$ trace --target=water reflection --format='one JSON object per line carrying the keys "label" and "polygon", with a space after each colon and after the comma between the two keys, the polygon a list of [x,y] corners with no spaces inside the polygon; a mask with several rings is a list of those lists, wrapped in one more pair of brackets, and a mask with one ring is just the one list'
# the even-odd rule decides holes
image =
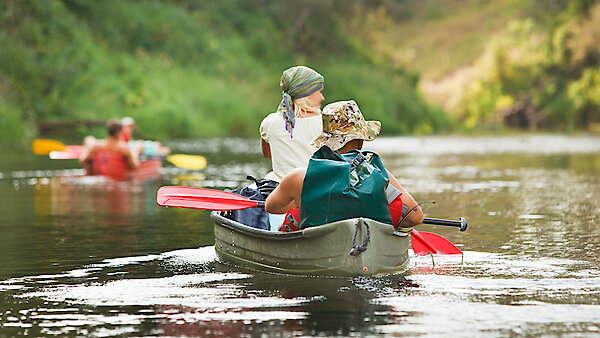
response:
{"label": "water reflection", "polygon": [[600,142],[594,137],[535,136],[506,138],[416,137],[381,138],[367,145],[381,153],[382,161],[418,200],[436,200],[438,204],[425,206],[426,216],[441,218],[468,217],[470,229],[462,234],[454,228],[422,226],[421,230],[443,235],[463,250],[464,257],[412,256],[410,274],[360,278],[314,278],[268,274],[220,262],[215,256],[213,227],[207,211],[156,207],[155,190],[162,184],[220,188],[229,188],[247,184],[246,175],[263,176],[270,168],[253,139],[178,141],[168,145],[175,151],[200,153],[208,158],[208,167],[199,173],[166,166],[159,181],[117,183],[79,176],[76,169],[66,167],[44,170],[44,165],[22,171],[17,164],[0,163],[0,227],[4,233],[0,238],[0,335],[120,335],[127,336],[170,335],[211,336],[268,335],[343,336],[366,335],[417,336],[588,336],[600,333],[600,227]]}
{"label": "water reflection", "polygon": [[[207,335],[273,334],[282,331],[302,335],[405,334],[419,334],[450,335],[469,322],[469,332],[486,335],[493,326],[492,334],[537,334],[553,332],[568,332],[574,327],[599,328],[600,272],[587,263],[563,259],[534,259],[526,257],[466,251],[463,264],[448,261],[427,273],[428,257],[415,257],[410,276],[392,275],[377,277],[345,278],[315,278],[267,274],[217,262],[213,247],[209,246],[196,249],[180,250],[153,255],[109,259],[58,275],[45,275],[14,278],[0,283],[0,291],[16,293],[18,299],[24,300],[12,315],[1,318],[12,327],[39,328],[39,334],[103,334],[109,326],[111,334],[126,334],[135,328],[138,334]],[[568,313],[556,312],[569,307]]]}
{"label": "water reflection", "polygon": [[[374,320],[364,321],[365,316],[375,315],[381,323],[387,321],[386,306],[371,303],[378,290],[391,286],[400,292],[407,286],[392,276],[379,279],[312,278],[253,273],[236,272],[237,268],[216,263],[213,247],[206,247],[196,250],[182,250],[156,255],[108,260],[60,275],[48,276],[35,276],[13,279],[0,286],[23,285],[23,290],[36,289],[35,284],[47,282],[41,291],[26,292],[18,298],[40,298],[57,305],[61,304],[72,309],[68,304],[107,307],[143,307],[145,311],[138,310],[136,315],[122,316],[117,322],[112,315],[102,320],[100,315],[59,309],[54,313],[48,308],[27,313],[20,320],[26,326],[35,321],[43,327],[60,327],[62,331],[42,330],[42,334],[82,332],[77,328],[85,324],[88,331],[95,326],[109,325],[126,327],[137,323],[144,318],[157,320],[161,329],[172,334],[197,334],[210,332],[226,334],[252,333],[258,323],[265,326],[259,331],[275,329],[282,323],[289,330],[308,333],[346,334],[357,331],[369,332]],[[149,266],[160,263],[172,267],[189,269],[193,267],[194,273],[151,278],[128,278],[128,270],[135,264],[145,263]],[[72,325],[72,321],[79,321],[78,325]],[[101,282],[111,275],[109,281]],[[225,321],[232,323],[224,326]]]}

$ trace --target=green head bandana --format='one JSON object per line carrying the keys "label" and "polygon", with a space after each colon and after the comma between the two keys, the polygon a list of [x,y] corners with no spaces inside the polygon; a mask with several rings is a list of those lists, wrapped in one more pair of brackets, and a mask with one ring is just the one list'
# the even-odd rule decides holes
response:
{"label": "green head bandana", "polygon": [[348,142],[354,139],[361,139],[367,141],[372,141],[378,136],[382,124],[378,121],[365,121],[364,117],[355,101],[351,100],[349,101],[342,101],[331,103],[324,107],[322,111],[323,127],[323,131],[318,137],[314,139],[313,143],[318,149],[325,145],[334,151],[341,148]]}
{"label": "green head bandana", "polygon": [[288,69],[283,72],[280,83],[281,88],[283,92],[282,99],[277,111],[282,113],[286,124],[286,130],[290,133],[290,137],[293,137],[292,131],[295,125],[295,119],[293,105],[293,100],[306,97],[322,89],[323,88],[324,80],[323,76],[311,68],[303,66],[297,66]]}

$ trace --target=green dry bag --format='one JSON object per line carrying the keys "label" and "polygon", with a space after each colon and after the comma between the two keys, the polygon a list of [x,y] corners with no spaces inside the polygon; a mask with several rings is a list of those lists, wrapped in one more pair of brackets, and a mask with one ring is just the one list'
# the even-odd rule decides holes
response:
{"label": "green dry bag", "polygon": [[301,194],[300,221],[300,228],[302,229],[341,220],[360,217],[369,218],[381,222],[391,224],[390,210],[385,191],[389,180],[387,173],[378,155],[372,152],[353,150],[343,154],[334,153],[328,146],[324,146],[313,154],[309,162],[305,177]]}

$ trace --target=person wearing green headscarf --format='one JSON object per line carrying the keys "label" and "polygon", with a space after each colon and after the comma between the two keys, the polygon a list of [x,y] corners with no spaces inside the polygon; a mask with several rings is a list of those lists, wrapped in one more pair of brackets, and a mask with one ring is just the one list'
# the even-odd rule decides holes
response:
{"label": "person wearing green headscarf", "polygon": [[[401,227],[410,227],[423,223],[422,211],[416,201],[402,186],[390,171],[385,168],[378,155],[371,151],[362,151],[363,143],[374,140],[380,133],[381,125],[380,121],[366,121],[356,102],[352,100],[331,103],[324,107],[322,112],[323,132],[314,139],[315,146],[320,147],[312,156],[306,168],[295,168],[283,178],[280,183],[268,196],[265,203],[265,209],[268,213],[285,215],[293,208],[299,208],[299,219],[295,220],[299,229],[315,226],[350,218],[364,217]],[[284,215],[283,220],[290,220]]]}
{"label": "person wearing green headscarf", "polygon": [[322,92],[324,85],[324,80],[323,76],[311,68],[304,66],[296,66],[285,70],[282,75],[280,83],[282,91],[282,99],[275,113],[272,113],[263,119],[259,129],[261,137],[261,147],[263,154],[266,158],[271,158],[273,171],[268,174],[266,178],[279,181],[292,169],[306,166],[310,157],[317,149],[312,143],[313,139],[322,132],[321,104],[324,100]]}

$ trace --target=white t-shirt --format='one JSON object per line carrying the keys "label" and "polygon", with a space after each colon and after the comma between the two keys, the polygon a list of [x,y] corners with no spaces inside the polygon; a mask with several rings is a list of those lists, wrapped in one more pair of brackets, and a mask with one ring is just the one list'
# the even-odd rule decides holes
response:
{"label": "white t-shirt", "polygon": [[290,138],[290,134],[285,128],[285,122],[281,113],[272,113],[264,118],[260,126],[260,135],[270,146],[273,171],[266,175],[267,178],[279,181],[289,172],[293,169],[299,167],[306,167],[312,154],[318,149],[310,143],[322,132],[322,119],[321,115],[295,119],[295,126],[293,130],[293,138]]}

